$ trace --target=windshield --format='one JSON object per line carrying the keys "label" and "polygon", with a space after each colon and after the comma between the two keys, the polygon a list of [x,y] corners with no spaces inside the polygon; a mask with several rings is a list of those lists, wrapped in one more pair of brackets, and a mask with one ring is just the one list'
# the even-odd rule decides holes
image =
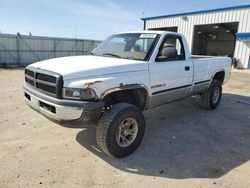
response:
{"label": "windshield", "polygon": [[158,37],[158,35],[153,33],[129,33],[124,34],[121,34],[113,35],[109,37],[105,40],[96,48],[92,51],[91,55],[106,56],[120,58],[128,59],[143,60],[147,60],[147,58],[153,49],[154,44],[156,40]]}

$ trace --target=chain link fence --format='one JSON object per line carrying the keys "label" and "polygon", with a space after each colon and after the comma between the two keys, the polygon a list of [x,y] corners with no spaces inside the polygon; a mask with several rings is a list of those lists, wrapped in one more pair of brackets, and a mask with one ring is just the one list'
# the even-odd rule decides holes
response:
{"label": "chain link fence", "polygon": [[35,36],[31,36],[16,34],[18,35],[6,34],[0,34],[0,67],[4,68],[7,67],[24,67],[32,63],[43,60],[53,58],[66,56],[81,55],[86,55],[90,53],[101,41],[95,40],[77,39],[69,38],[45,37]]}

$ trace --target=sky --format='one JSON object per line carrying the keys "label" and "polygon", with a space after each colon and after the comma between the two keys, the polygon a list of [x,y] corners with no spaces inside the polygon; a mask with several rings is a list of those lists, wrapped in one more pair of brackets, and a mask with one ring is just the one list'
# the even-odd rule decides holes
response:
{"label": "sky", "polygon": [[15,34],[18,32],[27,36],[31,31],[32,35],[44,36],[78,38],[103,40],[109,35],[117,32],[137,30],[141,30],[143,23],[141,20],[142,17],[146,17],[202,10],[250,4],[250,0],[0,0],[0,33],[6,33]]}

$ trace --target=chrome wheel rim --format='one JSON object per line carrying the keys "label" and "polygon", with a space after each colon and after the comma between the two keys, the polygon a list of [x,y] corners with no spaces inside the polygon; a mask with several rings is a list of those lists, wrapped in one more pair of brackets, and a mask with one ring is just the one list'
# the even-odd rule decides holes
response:
{"label": "chrome wheel rim", "polygon": [[116,136],[116,140],[117,144],[121,147],[127,147],[133,143],[138,133],[138,125],[137,121],[133,118],[127,118],[121,122],[117,129]]}
{"label": "chrome wheel rim", "polygon": [[217,86],[215,89],[214,87],[214,90],[212,98],[213,103],[217,103],[219,99],[220,94],[220,90]]}

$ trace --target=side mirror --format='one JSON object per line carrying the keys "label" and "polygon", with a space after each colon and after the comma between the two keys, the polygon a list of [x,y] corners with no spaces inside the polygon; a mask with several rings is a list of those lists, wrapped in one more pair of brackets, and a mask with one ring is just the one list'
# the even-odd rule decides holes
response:
{"label": "side mirror", "polygon": [[158,55],[156,59],[157,62],[166,61],[171,61],[178,60],[178,56],[176,48],[172,46],[165,46],[167,47],[163,47],[161,51]]}

